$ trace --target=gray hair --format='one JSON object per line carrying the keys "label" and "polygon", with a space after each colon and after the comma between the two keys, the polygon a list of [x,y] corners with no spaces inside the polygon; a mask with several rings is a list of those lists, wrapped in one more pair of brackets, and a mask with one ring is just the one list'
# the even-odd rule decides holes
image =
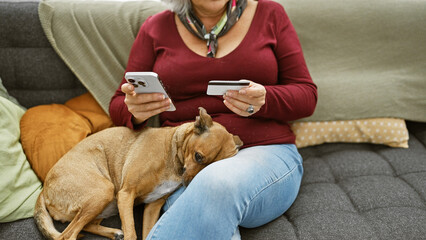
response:
{"label": "gray hair", "polygon": [[191,1],[189,0],[160,0],[167,4],[172,11],[178,14],[182,14],[188,11],[191,7]]}

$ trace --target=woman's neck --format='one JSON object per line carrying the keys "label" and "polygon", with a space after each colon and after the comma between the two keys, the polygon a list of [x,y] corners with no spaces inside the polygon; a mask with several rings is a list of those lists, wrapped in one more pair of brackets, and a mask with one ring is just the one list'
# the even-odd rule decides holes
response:
{"label": "woman's neck", "polygon": [[193,10],[196,15],[202,22],[205,27],[207,32],[210,32],[213,27],[217,24],[227,9],[227,5],[225,5],[224,8],[221,9],[217,11],[207,11],[204,9],[198,9],[194,7]]}

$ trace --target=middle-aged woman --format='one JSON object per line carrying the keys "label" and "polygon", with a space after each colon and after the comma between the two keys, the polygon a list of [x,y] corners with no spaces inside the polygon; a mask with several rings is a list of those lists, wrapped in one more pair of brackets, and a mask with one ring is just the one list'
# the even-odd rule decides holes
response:
{"label": "middle-aged woman", "polygon": [[[158,93],[146,94],[135,94],[133,86],[123,81],[111,100],[110,115],[116,125],[122,125],[137,130],[143,127],[149,117],[159,114],[162,126],[176,126],[195,119],[199,106],[204,107],[214,120],[222,124],[232,133],[243,139],[244,145],[237,155],[210,165],[200,172],[186,188],[182,187],[169,197],[164,208],[165,212],[151,231],[147,239],[215,239],[240,239],[238,226],[256,227],[271,221],[284,213],[294,201],[298,193],[303,173],[302,160],[294,144],[295,138],[287,122],[312,115],[316,105],[317,92],[306,65],[297,35],[282,6],[276,2],[264,0],[167,0],[172,10],[163,11],[147,19],[141,28],[131,50],[126,71],[152,71],[158,73],[177,110],[173,112],[167,111],[171,102]],[[210,96],[206,94],[207,83],[211,80],[235,80],[246,79],[251,81],[249,87],[239,91],[229,91],[223,96]]]}

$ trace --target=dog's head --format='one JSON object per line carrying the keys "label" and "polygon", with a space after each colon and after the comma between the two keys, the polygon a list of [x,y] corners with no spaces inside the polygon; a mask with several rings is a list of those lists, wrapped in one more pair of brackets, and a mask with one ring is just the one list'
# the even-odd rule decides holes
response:
{"label": "dog's head", "polygon": [[212,163],[235,155],[243,144],[239,137],[231,134],[220,124],[211,120],[213,119],[209,116],[204,108],[200,107],[199,110],[199,115],[194,123],[189,123],[179,127],[174,136],[175,154],[178,160],[178,164],[177,169],[182,175],[184,185],[188,185],[198,172],[200,172],[203,168]]}

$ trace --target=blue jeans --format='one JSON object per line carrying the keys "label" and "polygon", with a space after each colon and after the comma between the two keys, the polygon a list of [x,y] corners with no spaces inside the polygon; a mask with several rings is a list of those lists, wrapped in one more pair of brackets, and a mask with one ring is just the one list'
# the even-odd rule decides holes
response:
{"label": "blue jeans", "polygon": [[298,193],[303,173],[302,160],[295,145],[289,144],[260,146],[243,149],[235,156],[212,164],[201,171],[186,188],[180,188],[169,197],[163,209],[164,213],[151,231],[147,239],[207,240],[211,239],[215,240],[240,239],[238,226],[250,228],[258,227],[271,221],[283,214],[293,203]]}

